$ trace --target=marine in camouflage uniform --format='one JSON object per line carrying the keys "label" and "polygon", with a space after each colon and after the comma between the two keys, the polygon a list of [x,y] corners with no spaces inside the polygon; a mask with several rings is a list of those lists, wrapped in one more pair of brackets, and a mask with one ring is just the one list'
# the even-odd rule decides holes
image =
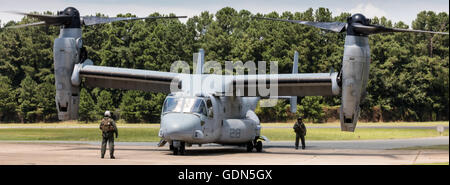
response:
{"label": "marine in camouflage uniform", "polygon": [[298,149],[299,142],[299,138],[301,138],[302,145],[302,149],[305,149],[305,143],[306,127],[303,122],[301,117],[299,118],[298,119],[296,123],[295,123],[293,128],[296,134],[296,137],[295,148]]}
{"label": "marine in camouflage uniform", "polygon": [[[116,125],[114,119],[111,118],[111,113],[108,111],[105,112],[105,116],[102,120],[100,124],[100,130],[102,130],[102,139],[101,154],[101,158],[105,158],[104,157],[106,150],[106,146],[108,142],[109,144],[110,158],[113,159],[115,159],[114,154],[114,135],[115,133],[117,139],[118,135],[118,130]],[[106,123],[112,124],[111,125],[112,128],[109,128],[109,129],[105,127]]]}

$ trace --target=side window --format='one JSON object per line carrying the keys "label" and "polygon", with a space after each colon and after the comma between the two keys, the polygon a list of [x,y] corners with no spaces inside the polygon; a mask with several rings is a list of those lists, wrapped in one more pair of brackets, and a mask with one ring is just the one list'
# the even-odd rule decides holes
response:
{"label": "side window", "polygon": [[211,99],[207,99],[206,102],[208,108],[212,107],[212,103]]}
{"label": "side window", "polygon": [[206,116],[207,115],[207,111],[204,101],[202,101],[202,107],[201,105],[202,109],[202,114],[204,114]]}
{"label": "side window", "polygon": [[207,99],[206,102],[207,108],[207,112],[208,114],[207,115],[212,118],[213,116],[213,108],[211,99]]}
{"label": "side window", "polygon": [[167,110],[167,100],[168,102],[167,98],[166,98],[163,104],[162,113],[165,113]]}

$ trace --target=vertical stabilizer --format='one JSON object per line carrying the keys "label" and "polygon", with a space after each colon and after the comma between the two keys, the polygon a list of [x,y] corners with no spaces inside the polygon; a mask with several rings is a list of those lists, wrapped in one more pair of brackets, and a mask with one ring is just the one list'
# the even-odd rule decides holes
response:
{"label": "vertical stabilizer", "polygon": [[[297,111],[297,96],[292,96],[290,99],[290,112],[292,113],[296,113]],[[297,74],[298,72],[298,53],[299,52],[295,51],[293,65],[292,74]]]}
{"label": "vertical stabilizer", "polygon": [[204,51],[203,49],[199,49],[199,53],[194,53],[193,62],[194,70],[194,74],[201,74],[203,73],[204,59]]}
{"label": "vertical stabilizer", "polygon": [[194,95],[198,95],[202,94],[202,89],[203,81],[202,77],[204,62],[204,50],[200,48],[198,53],[194,53],[193,58],[193,73],[190,84],[190,88],[189,88],[193,96]]}

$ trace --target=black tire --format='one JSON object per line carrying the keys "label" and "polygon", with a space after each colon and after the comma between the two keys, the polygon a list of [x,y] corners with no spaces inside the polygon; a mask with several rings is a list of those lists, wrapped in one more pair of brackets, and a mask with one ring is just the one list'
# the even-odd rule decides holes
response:
{"label": "black tire", "polygon": [[262,148],[263,146],[261,141],[259,141],[257,142],[255,147],[257,152],[262,152]]}
{"label": "black tire", "polygon": [[247,146],[247,152],[252,152],[252,151],[254,147],[252,142],[248,142],[250,143],[247,143],[246,148]]}
{"label": "black tire", "polygon": [[180,144],[181,144],[179,148],[179,153],[180,155],[184,155],[186,150],[185,149],[185,142],[181,142]]}
{"label": "black tire", "polygon": [[178,152],[178,148],[173,148],[173,155],[178,155],[179,151]]}
{"label": "black tire", "polygon": [[174,148],[173,145],[170,145],[169,148],[172,152]]}

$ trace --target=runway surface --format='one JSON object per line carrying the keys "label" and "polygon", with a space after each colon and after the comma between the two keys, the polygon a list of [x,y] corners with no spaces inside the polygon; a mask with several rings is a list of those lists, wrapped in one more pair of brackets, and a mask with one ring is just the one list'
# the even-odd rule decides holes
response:
{"label": "runway surface", "polygon": [[108,152],[105,159],[100,159],[100,142],[37,141],[0,141],[0,165],[11,164],[27,165],[38,164],[54,164],[58,165],[67,164],[75,165],[86,164],[119,164],[142,165],[159,165],[202,164],[211,165],[215,164],[230,165],[263,165],[272,164],[295,165],[328,164],[410,164],[449,162],[449,150],[391,150],[395,148],[418,146],[449,145],[449,136],[444,137],[386,140],[342,141],[307,141],[307,150],[295,150],[292,142],[266,142],[262,153],[253,152],[249,153],[242,147],[214,145],[215,144],[189,147],[185,156],[174,156],[167,146],[158,148],[154,142],[147,143],[141,142],[122,142],[116,143],[116,160],[109,159]]}

